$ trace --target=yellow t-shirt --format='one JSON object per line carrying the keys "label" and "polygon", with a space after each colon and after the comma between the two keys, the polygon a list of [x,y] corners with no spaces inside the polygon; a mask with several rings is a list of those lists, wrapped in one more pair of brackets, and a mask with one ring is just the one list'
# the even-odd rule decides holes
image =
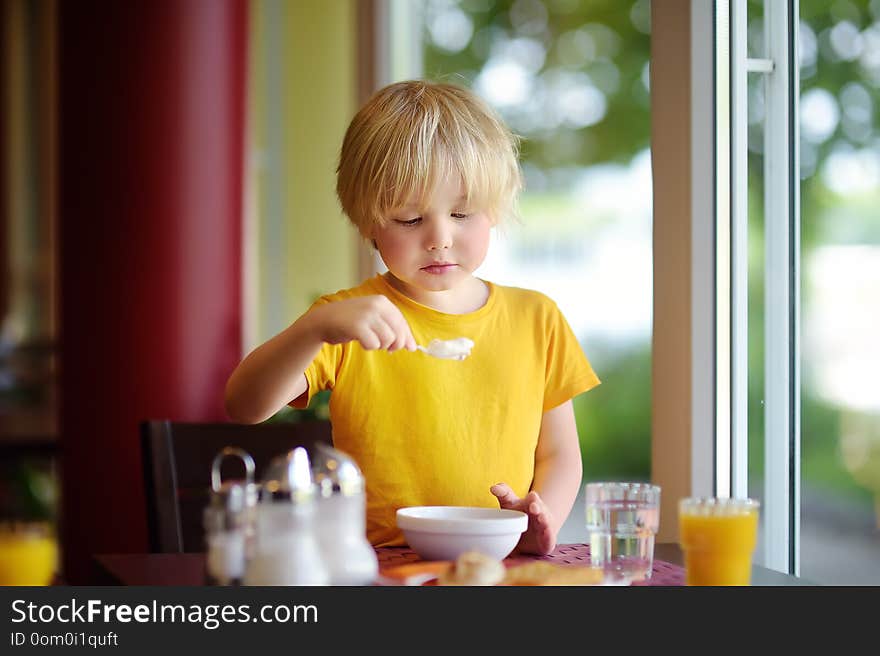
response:
{"label": "yellow t-shirt", "polygon": [[462,361],[436,359],[421,352],[364,350],[357,341],[339,345],[325,345],[305,372],[309,390],[294,405],[304,408],[315,393],[331,388],[330,409],[334,446],[356,459],[367,484],[367,537],[375,547],[406,544],[395,522],[398,507],[422,505],[450,505],[499,507],[489,488],[497,482],[507,482],[520,497],[528,493],[533,479],[535,452],[543,413],[600,383],[572,331],[553,301],[539,292],[490,284],[487,304],[470,314],[449,315],[415,302],[391,287],[380,274],[352,289],[321,297],[316,304],[375,294],[385,295],[401,310],[418,344],[426,344],[432,339],[470,338],[475,344],[469,357]]}

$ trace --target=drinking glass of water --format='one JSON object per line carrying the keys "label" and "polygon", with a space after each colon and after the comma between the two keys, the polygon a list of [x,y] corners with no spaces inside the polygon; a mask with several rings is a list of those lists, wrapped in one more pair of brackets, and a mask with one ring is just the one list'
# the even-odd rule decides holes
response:
{"label": "drinking glass of water", "polygon": [[592,565],[610,571],[620,572],[634,581],[651,578],[655,537],[659,527],[660,487],[652,484],[631,482],[593,482],[585,484],[586,525]]}

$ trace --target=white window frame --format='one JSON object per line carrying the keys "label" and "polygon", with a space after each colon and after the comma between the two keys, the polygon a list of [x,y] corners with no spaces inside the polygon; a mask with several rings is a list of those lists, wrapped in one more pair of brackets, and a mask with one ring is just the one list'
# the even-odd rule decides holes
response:
{"label": "white window frame", "polygon": [[771,568],[799,575],[800,487],[800,357],[798,333],[800,324],[799,269],[800,236],[798,118],[799,69],[797,52],[798,0],[765,2],[765,55],[773,64],[773,71],[765,76],[765,158],[764,165],[765,199],[765,443],[764,563]]}
{"label": "white window frame", "polygon": [[[747,384],[748,378],[747,273],[747,74],[764,75],[765,106],[764,177],[765,250],[764,405],[765,462],[761,544],[756,560],[768,568],[799,575],[800,509],[800,431],[799,276],[798,65],[797,50],[798,0],[772,0],[765,2],[763,59],[749,59],[746,50],[746,0],[691,0],[692,90],[692,382],[692,489],[696,495],[710,488],[705,471],[712,471],[712,495],[748,497]],[[700,220],[710,203],[709,190],[714,190],[714,240]],[[707,69],[714,64],[714,85],[706,85]],[[714,418],[714,430],[708,430],[709,416]],[[714,264],[707,262],[707,253],[714,254]],[[714,279],[714,289],[701,281]]]}

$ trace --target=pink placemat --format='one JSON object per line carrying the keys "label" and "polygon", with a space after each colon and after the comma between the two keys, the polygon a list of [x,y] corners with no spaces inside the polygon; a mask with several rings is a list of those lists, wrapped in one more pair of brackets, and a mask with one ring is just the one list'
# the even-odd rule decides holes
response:
{"label": "pink placemat", "polygon": [[[559,564],[580,565],[584,566],[589,564],[589,545],[583,544],[560,544],[552,553],[545,556],[532,556],[515,554],[505,559],[504,563],[508,566],[537,560],[551,561]],[[681,566],[655,559],[653,563],[651,579],[634,582],[633,585],[662,586],[683,586],[685,579],[684,570]],[[415,562],[421,560],[417,554],[407,547],[381,547],[376,549],[380,569],[410,562]]]}

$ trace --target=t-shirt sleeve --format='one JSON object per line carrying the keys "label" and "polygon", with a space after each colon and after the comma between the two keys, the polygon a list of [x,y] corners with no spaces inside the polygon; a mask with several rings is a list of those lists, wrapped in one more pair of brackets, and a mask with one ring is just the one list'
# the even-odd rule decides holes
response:
{"label": "t-shirt sleeve", "polygon": [[547,352],[543,412],[547,411],[558,406],[579,394],[589,390],[600,384],[599,380],[569,324],[557,306],[553,302],[545,324],[547,343]]}
{"label": "t-shirt sleeve", "polygon": [[297,409],[303,409],[307,408],[311,400],[317,393],[328,389],[332,390],[335,386],[343,349],[342,345],[336,345],[324,344],[316,357],[304,372],[307,382],[307,391],[288,404]]}
{"label": "t-shirt sleeve", "polygon": [[[301,409],[307,408],[312,398],[318,393],[324,390],[332,390],[335,386],[339,370],[343,359],[344,347],[340,344],[333,345],[324,343],[315,358],[309,365],[304,372],[307,382],[307,390],[296,399],[292,400],[289,404],[292,408]],[[331,297],[325,296],[315,301],[311,308],[332,301]]]}

